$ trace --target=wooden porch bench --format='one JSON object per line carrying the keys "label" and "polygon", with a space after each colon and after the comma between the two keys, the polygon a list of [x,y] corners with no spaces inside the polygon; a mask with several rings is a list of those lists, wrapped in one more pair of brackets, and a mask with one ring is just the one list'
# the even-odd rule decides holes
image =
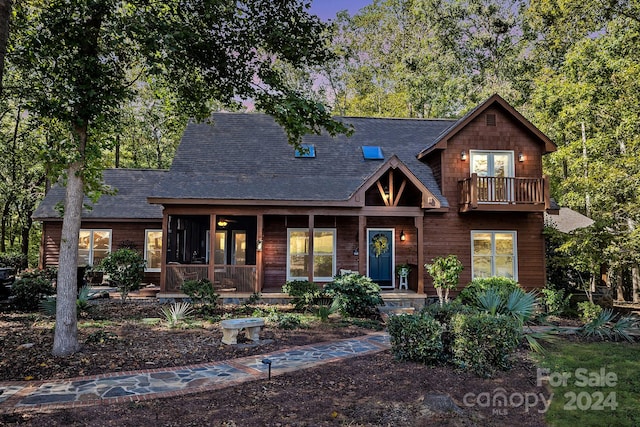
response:
{"label": "wooden porch bench", "polygon": [[222,342],[226,344],[237,344],[237,334],[244,328],[246,337],[254,341],[259,341],[259,336],[260,328],[265,325],[264,319],[260,318],[240,318],[236,319],[231,319],[223,320],[221,324],[223,331],[223,335]]}

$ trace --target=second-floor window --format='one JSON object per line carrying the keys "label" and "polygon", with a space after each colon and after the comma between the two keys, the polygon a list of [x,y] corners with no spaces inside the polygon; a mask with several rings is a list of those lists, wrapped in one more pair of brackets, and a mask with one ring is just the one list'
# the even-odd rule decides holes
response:
{"label": "second-floor window", "polygon": [[490,151],[470,150],[470,160],[471,174],[475,173],[478,177],[478,199],[480,202],[495,203],[500,203],[513,201],[514,194],[513,185],[513,181],[509,179],[515,177],[514,168],[514,151]]}

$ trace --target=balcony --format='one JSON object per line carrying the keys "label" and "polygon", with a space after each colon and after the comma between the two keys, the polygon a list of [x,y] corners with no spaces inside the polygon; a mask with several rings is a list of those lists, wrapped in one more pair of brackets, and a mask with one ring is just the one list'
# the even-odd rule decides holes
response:
{"label": "balcony", "polygon": [[472,173],[471,177],[458,181],[459,193],[459,212],[481,211],[542,212],[549,207],[549,183],[547,177],[537,178],[502,177],[482,177]]}

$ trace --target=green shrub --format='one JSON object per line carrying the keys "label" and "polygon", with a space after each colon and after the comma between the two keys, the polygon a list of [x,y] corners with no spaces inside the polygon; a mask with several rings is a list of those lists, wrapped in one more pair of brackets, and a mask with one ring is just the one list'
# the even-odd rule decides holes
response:
{"label": "green shrub", "polygon": [[282,329],[291,330],[299,328],[302,326],[302,322],[300,316],[294,313],[278,313],[275,320],[278,328]]}
{"label": "green shrub", "polygon": [[488,277],[486,278],[479,278],[473,279],[471,283],[464,288],[460,293],[457,299],[464,304],[475,304],[477,300],[477,295],[489,289],[494,289],[504,301],[513,290],[520,289],[519,285],[515,280],[504,277]]}
{"label": "green shrub", "polygon": [[23,269],[27,266],[27,258],[24,254],[17,252],[4,252],[0,254],[0,267],[5,268],[12,268],[15,272],[19,271]]}
{"label": "green shrub", "polygon": [[570,295],[565,296],[565,289],[556,289],[549,285],[541,290],[542,300],[545,310],[546,314],[558,315],[563,313],[567,309],[569,305]]}
{"label": "green shrub", "polygon": [[590,323],[599,316],[602,311],[602,307],[596,304],[589,301],[578,302],[578,308],[580,319],[585,323]]}
{"label": "green shrub", "polygon": [[435,319],[427,315],[414,315],[402,314],[404,315],[390,316],[387,322],[387,326],[391,339],[391,349],[394,356],[397,360],[406,361],[412,361],[424,363],[433,363],[441,359],[443,354],[442,325]]}
{"label": "green shrub", "polygon": [[484,313],[470,315],[460,314],[453,317],[452,322],[452,328],[454,336],[452,347],[453,362],[463,368],[474,372],[480,376],[486,377],[491,376],[496,369],[506,369],[510,367],[509,356],[519,344],[522,334],[521,326],[517,319],[505,315],[494,316]]}
{"label": "green shrub", "polygon": [[184,282],[180,290],[189,297],[193,303],[199,305],[198,311],[204,314],[212,314],[218,302],[219,296],[215,291],[212,282],[205,278],[206,279],[188,280]]}
{"label": "green shrub", "polygon": [[109,275],[110,283],[118,288],[121,295],[121,299],[124,304],[129,292],[139,289],[144,275],[144,270],[146,262],[141,254],[133,249],[121,248],[107,255],[102,261],[100,265],[100,269]]}
{"label": "green shrub", "polygon": [[292,297],[291,302],[297,310],[304,310],[309,308],[314,302],[317,299],[322,295],[322,289],[317,284],[304,280],[295,280],[286,282],[282,289],[282,291]]}
{"label": "green shrub", "polygon": [[12,301],[16,309],[24,311],[33,311],[38,309],[41,300],[50,295],[54,294],[55,290],[50,281],[43,277],[23,277],[15,282],[12,286],[11,293],[14,297]]}
{"label": "green shrub", "polygon": [[437,303],[426,306],[422,309],[421,313],[433,318],[439,322],[442,327],[442,340],[443,346],[442,355],[442,359],[449,361],[452,359],[452,347],[454,337],[451,324],[453,316],[460,314],[476,314],[478,310],[463,304],[456,300],[441,304]]}
{"label": "green shrub", "polygon": [[380,293],[380,287],[368,277],[354,273],[335,277],[333,281],[325,286],[324,291],[330,297],[337,298],[341,313],[344,315],[356,317],[360,316],[366,317],[375,313],[377,306],[383,303]]}

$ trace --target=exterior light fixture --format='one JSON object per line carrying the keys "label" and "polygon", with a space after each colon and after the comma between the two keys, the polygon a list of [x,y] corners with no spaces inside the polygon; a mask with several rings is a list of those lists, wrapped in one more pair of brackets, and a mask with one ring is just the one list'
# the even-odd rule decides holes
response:
{"label": "exterior light fixture", "polygon": [[359,254],[359,248],[356,247],[353,251],[353,255],[356,256],[360,255]]}
{"label": "exterior light fixture", "polygon": [[228,223],[226,220],[222,219],[218,221],[217,224],[220,227],[225,227],[229,224]]}
{"label": "exterior light fixture", "polygon": [[406,240],[406,236],[403,230],[402,230],[400,234],[400,239],[401,241],[405,241]]}
{"label": "exterior light fixture", "polygon": [[462,150],[460,154],[460,158],[462,161],[466,161],[467,159],[467,152],[464,150]]}
{"label": "exterior light fixture", "polygon": [[258,251],[262,251],[263,249],[263,240],[261,239],[260,238],[257,242],[256,250]]}
{"label": "exterior light fixture", "polygon": [[518,161],[520,162],[524,162],[525,158],[524,154],[521,152],[519,152],[518,157]]}

